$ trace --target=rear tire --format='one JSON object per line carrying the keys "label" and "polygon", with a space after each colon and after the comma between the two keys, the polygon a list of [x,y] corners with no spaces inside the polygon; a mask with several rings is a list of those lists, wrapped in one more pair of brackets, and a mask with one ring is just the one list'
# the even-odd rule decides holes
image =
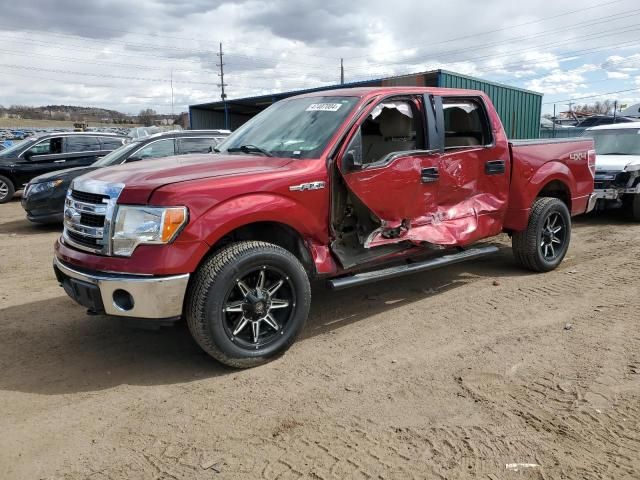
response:
{"label": "rear tire", "polygon": [[555,269],[562,261],[568,249],[571,233],[571,218],[567,206],[559,199],[547,197],[537,198],[533,205],[526,230],[514,233],[512,237],[512,247],[515,259],[518,264],[530,270],[537,272],[546,272]]}
{"label": "rear tire", "polygon": [[290,252],[276,245],[254,241],[241,241],[225,247],[204,262],[195,273],[189,291],[185,308],[187,323],[193,338],[207,353],[222,363],[235,368],[249,368],[265,363],[288,349],[301,331],[307,319],[311,298],[311,293],[308,275],[299,260]]}
{"label": "rear tire", "polygon": [[14,197],[15,193],[15,188],[11,180],[6,177],[0,175],[0,205],[8,202]]}

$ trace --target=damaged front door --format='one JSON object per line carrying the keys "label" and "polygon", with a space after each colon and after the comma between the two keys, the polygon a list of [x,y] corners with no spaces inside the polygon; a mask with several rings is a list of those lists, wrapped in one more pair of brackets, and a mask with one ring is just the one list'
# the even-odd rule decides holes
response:
{"label": "damaged front door", "polygon": [[425,132],[421,104],[417,99],[404,98],[400,99],[388,99],[376,105],[354,133],[340,163],[340,170],[349,189],[379,220],[379,227],[369,233],[364,244],[366,248],[409,240],[422,241],[418,238],[413,238],[412,228],[419,219],[425,219],[430,211],[436,209],[437,179],[439,157],[425,150]]}
{"label": "damaged front door", "polygon": [[425,95],[420,100],[384,101],[376,106],[354,135],[343,157],[340,168],[348,188],[378,219],[379,228],[371,229],[362,245],[367,248],[405,241],[450,246],[465,245],[500,232],[507,204],[510,173],[510,156],[506,140],[499,129],[494,130],[480,98],[454,97],[443,98]]}

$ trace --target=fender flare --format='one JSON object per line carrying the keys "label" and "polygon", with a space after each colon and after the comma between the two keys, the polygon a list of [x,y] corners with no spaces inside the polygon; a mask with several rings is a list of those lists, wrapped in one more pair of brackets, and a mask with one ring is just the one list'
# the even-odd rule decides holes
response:
{"label": "fender flare", "polygon": [[527,184],[527,190],[532,195],[527,200],[529,209],[533,203],[545,186],[554,181],[558,181],[565,185],[569,193],[570,202],[575,196],[575,179],[569,167],[560,161],[551,161],[546,163],[536,171]]}
{"label": "fender flare", "polygon": [[[288,227],[298,234],[315,265],[317,273],[327,273],[337,269],[329,253],[328,242],[328,227],[325,223],[323,218],[318,219],[307,206],[283,195],[272,193],[249,193],[230,198],[212,207],[199,217],[195,221],[189,228],[189,233],[203,239],[211,247],[227,235],[237,229],[254,223],[267,222],[280,224]],[[327,238],[316,238],[317,232],[326,231]]]}

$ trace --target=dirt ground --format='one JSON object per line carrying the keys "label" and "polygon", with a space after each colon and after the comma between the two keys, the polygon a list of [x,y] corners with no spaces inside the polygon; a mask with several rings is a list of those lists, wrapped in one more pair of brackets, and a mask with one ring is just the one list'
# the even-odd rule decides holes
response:
{"label": "dirt ground", "polygon": [[33,226],[26,221],[17,200],[0,208],[0,479],[239,479],[354,478],[611,479],[640,478],[640,227],[615,214],[577,219],[570,254],[558,270],[541,276],[515,268],[506,237],[497,240],[506,247],[495,256],[456,267],[335,293],[316,285],[311,318],[302,337],[285,356],[265,366],[246,371],[226,369],[199,351],[184,325],[153,331],[135,330],[109,317],[89,317],[57,286],[51,269],[52,247],[58,229]]}

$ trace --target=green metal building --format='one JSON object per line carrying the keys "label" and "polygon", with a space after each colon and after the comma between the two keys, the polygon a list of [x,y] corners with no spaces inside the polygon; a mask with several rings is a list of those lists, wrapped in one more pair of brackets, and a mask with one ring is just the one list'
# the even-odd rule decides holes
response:
{"label": "green metal building", "polygon": [[235,129],[252,117],[276,101],[289,97],[306,93],[340,88],[378,86],[419,86],[470,89],[483,91],[490,97],[496,108],[509,139],[539,138],[542,94],[519,88],[500,84],[444,70],[436,70],[407,75],[327,86],[309,89],[279,93],[193,105],[189,107],[190,129]]}

